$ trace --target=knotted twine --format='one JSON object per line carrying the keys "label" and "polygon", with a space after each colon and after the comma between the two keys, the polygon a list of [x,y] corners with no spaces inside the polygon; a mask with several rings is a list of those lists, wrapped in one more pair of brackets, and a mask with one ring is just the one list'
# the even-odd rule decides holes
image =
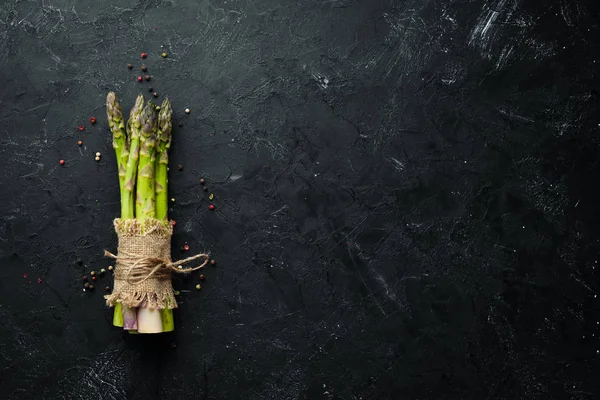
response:
{"label": "knotted twine", "polygon": [[[105,250],[105,255],[116,260],[113,292],[105,297],[107,306],[114,306],[117,302],[129,307],[136,307],[143,306],[156,309],[178,308],[171,281],[171,272],[188,273],[204,267],[209,262],[209,256],[205,254],[198,254],[176,262],[171,261],[171,238],[173,230],[172,225],[156,219],[148,219],[141,221],[134,219],[122,219],[116,218],[113,223],[118,237],[118,256]],[[203,257],[206,258],[201,265],[190,268],[181,268],[183,264]]]}

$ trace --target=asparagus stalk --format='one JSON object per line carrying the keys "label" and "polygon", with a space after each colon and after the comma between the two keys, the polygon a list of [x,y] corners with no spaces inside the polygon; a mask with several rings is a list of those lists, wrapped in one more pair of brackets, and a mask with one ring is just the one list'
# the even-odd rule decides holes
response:
{"label": "asparagus stalk", "polygon": [[[140,221],[150,218],[156,218],[156,201],[154,168],[156,157],[155,151],[156,147],[157,116],[154,104],[150,100],[145,107],[142,116],[142,127],[140,131],[140,146],[136,192],[136,218]],[[159,333],[163,332],[163,328],[161,318],[160,311],[155,309],[151,309],[144,305],[137,308],[137,331],[140,333]]]}
{"label": "asparagus stalk", "polygon": [[[123,200],[127,161],[129,154],[129,143],[128,141],[123,117],[121,107],[117,100],[115,92],[109,92],[106,100],[107,116],[110,129],[113,135],[113,147],[115,150],[117,162],[121,199]],[[127,204],[123,203],[121,205],[121,214],[127,213]]]}
{"label": "asparagus stalk", "polygon": [[158,119],[158,129],[157,138],[158,142],[157,149],[157,154],[155,167],[156,181],[156,215],[157,219],[168,222],[168,151],[171,144],[172,122],[172,108],[169,100],[165,99],[162,104]]}
{"label": "asparagus stalk", "polygon": [[138,170],[138,164],[140,153],[140,139],[143,122],[142,116],[144,109],[144,100],[143,95],[139,94],[137,98],[133,109],[130,114],[130,134],[129,155],[127,163],[124,186],[124,190],[122,202],[126,204],[126,209],[122,211],[121,217],[126,219],[135,217],[135,210],[133,207],[134,192]]}
{"label": "asparagus stalk", "polygon": [[[149,218],[155,218],[155,204],[154,175],[153,171],[155,154],[154,153],[156,129],[156,113],[154,104],[150,101],[143,108],[141,114],[141,123],[140,127],[136,133],[139,143],[139,156],[137,164],[136,200],[135,215],[139,221]],[[123,310],[123,315],[125,323],[124,329],[135,330],[140,333],[158,333],[162,332],[162,325],[159,316],[153,318],[157,312],[152,313],[143,305],[135,309],[127,307]],[[136,127],[129,128],[133,131]],[[156,328],[160,325],[160,329]]]}
{"label": "asparagus stalk", "polygon": [[124,306],[123,309],[123,329],[127,330],[134,331],[138,329],[138,326],[136,312],[136,308],[135,308]]}
{"label": "asparagus stalk", "polygon": [[[169,100],[165,99],[162,104],[158,117],[158,125],[156,153],[155,174],[156,180],[155,184],[156,196],[156,218],[168,224],[168,151],[171,145],[172,121],[172,108]],[[160,310],[160,315],[162,320],[163,332],[174,331],[173,309],[167,308]]]}
{"label": "asparagus stalk", "polygon": [[[107,117],[109,123],[109,127],[113,136],[113,147],[115,151],[117,163],[119,180],[121,200],[121,214],[122,218],[128,218],[127,214],[132,205],[127,203],[127,198],[125,194],[125,181],[127,160],[129,155],[129,144],[128,135],[126,131],[120,104],[118,103],[115,92],[109,92],[106,99]],[[121,304],[116,304],[113,316],[113,325],[123,327],[123,316],[121,308]]]}
{"label": "asparagus stalk", "polygon": [[142,117],[143,123],[140,131],[139,142],[140,144],[136,194],[136,207],[135,211],[137,220],[143,221],[148,218],[155,218],[156,214],[154,169],[156,140],[157,118],[155,107],[150,100],[144,108]]}
{"label": "asparagus stalk", "polygon": [[[127,124],[127,139],[129,152],[127,158],[123,188],[121,195],[121,205],[122,203],[121,216],[122,219],[131,219],[135,217],[134,196],[135,183],[138,169],[140,128],[142,124],[142,113],[144,105],[144,100],[143,95],[139,94],[131,111],[129,120]],[[119,302],[114,307],[113,322],[114,326],[124,327],[124,329],[133,329],[135,316],[135,308],[123,307]],[[123,154],[118,158],[123,162],[124,158]]]}
{"label": "asparagus stalk", "polygon": [[161,311],[163,310],[149,308],[145,306],[137,308],[137,332],[142,333],[160,333],[165,332],[162,321],[161,316]]}

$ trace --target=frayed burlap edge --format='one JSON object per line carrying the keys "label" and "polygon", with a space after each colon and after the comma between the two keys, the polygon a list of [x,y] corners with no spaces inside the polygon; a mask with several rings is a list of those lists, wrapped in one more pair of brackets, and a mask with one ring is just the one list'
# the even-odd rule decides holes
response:
{"label": "frayed burlap edge", "polygon": [[113,222],[115,230],[118,235],[124,234],[125,235],[138,236],[143,235],[150,236],[171,237],[173,232],[173,227],[171,223],[166,222],[155,219],[146,219],[141,221],[137,219],[124,219],[116,218]]}

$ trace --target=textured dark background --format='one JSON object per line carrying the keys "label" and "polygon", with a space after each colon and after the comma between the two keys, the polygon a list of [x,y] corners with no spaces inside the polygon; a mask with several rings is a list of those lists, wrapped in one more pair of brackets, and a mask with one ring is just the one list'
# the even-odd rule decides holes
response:
{"label": "textured dark background", "polygon": [[[592,399],[598,392],[598,282],[600,129],[598,81],[600,20],[596,1],[472,0],[181,0],[147,1],[3,0],[0,6],[0,167],[0,398],[10,399]],[[103,304],[102,291],[82,292],[81,275],[110,265],[101,251],[117,247],[111,221],[119,212],[117,175],[103,99],[114,89],[128,111],[137,93],[150,87],[172,100],[177,118],[171,164],[184,164],[181,172],[171,167],[172,218],[177,219],[173,257],[187,240],[192,252],[210,250],[219,264],[207,271],[202,291],[193,290],[198,275],[174,281],[182,293],[175,334],[149,337],[129,336],[111,326],[111,313]],[[153,81],[136,83],[143,50]],[[208,211],[208,193],[215,193],[215,212]],[[201,191],[200,178],[206,177],[210,191]],[[103,152],[102,162],[94,162],[95,151]],[[94,127],[87,122],[91,115],[99,119]]]}

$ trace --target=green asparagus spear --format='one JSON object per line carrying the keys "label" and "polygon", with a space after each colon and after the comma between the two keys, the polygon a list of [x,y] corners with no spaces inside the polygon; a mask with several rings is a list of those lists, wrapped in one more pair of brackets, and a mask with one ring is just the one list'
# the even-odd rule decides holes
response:
{"label": "green asparagus spear", "polygon": [[[134,191],[137,172],[139,153],[139,130],[141,126],[141,115],[144,104],[144,100],[143,95],[139,94],[133,107],[130,113],[130,117],[127,123],[127,135],[125,143],[127,144],[128,152],[117,154],[117,157],[121,164],[125,166],[125,175],[123,179],[121,195],[121,219],[131,219],[135,217],[134,212]],[[120,327],[124,325],[123,309],[121,303],[116,303],[114,308],[113,317],[113,325]]]}
{"label": "green asparagus spear", "polygon": [[[150,100],[145,107],[142,116],[143,123],[140,132],[140,146],[136,193],[137,198],[136,203],[136,218],[141,221],[150,218],[156,218],[156,209],[155,176],[154,169],[156,162],[156,144],[157,124],[158,120],[155,106]],[[171,310],[162,310],[150,309],[144,304],[137,308],[137,332],[142,333],[158,333],[166,331],[162,320],[164,312],[171,313]]]}
{"label": "green asparagus spear", "polygon": [[129,154],[126,171],[124,186],[124,199],[122,199],[122,204],[125,203],[126,207],[125,212],[122,211],[122,218],[126,219],[135,217],[135,210],[133,206],[134,192],[138,170],[138,164],[140,153],[140,137],[143,124],[143,120],[142,116],[144,109],[144,100],[143,95],[139,94],[137,98],[133,109],[130,114],[130,137]]}
{"label": "green asparagus spear", "polygon": [[157,126],[157,115],[155,106],[150,100],[144,108],[142,115],[142,124],[140,132],[139,141],[140,145],[136,192],[136,218],[141,221],[148,218],[156,218],[155,187],[154,169],[155,159],[156,136]]}
{"label": "green asparagus spear", "polygon": [[[113,147],[115,150],[117,162],[121,199],[123,199],[127,159],[129,152],[126,130],[120,104],[118,103],[115,92],[109,92],[106,101],[107,116],[110,129],[113,135]],[[126,211],[127,207],[122,202],[121,208],[122,215]]]}
{"label": "green asparagus spear", "polygon": [[[127,200],[125,185],[126,168],[129,151],[129,144],[128,135],[125,131],[125,127],[121,108],[114,92],[109,92],[106,99],[107,115],[110,129],[113,135],[113,147],[115,150],[117,162],[121,200],[121,218],[131,218],[128,215],[128,210],[132,209],[132,202]],[[121,305],[119,302],[115,307],[113,318],[113,325],[123,327],[123,317]]]}
{"label": "green asparagus spear", "polygon": [[156,185],[156,219],[163,220],[168,224],[168,175],[167,171],[168,167],[168,153],[171,143],[172,121],[172,108],[169,100],[165,99],[162,104],[158,119],[158,129],[157,138],[158,142],[156,152],[157,153],[155,167]]}
{"label": "green asparagus spear", "polygon": [[[172,108],[169,100],[165,99],[162,104],[158,117],[158,125],[155,170],[156,206],[156,218],[168,224],[168,151],[171,145],[172,121]],[[162,322],[163,332],[169,332],[174,330],[173,309],[167,308],[160,310]]]}

